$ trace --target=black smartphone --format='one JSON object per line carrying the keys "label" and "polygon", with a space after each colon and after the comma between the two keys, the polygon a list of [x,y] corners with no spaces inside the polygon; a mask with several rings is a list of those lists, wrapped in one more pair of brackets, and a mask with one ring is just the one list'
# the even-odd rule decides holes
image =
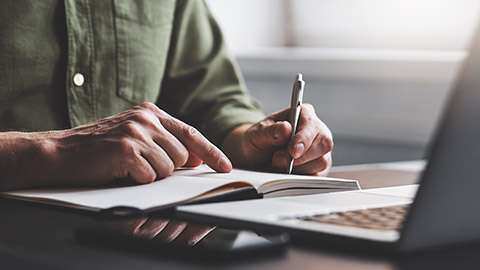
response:
{"label": "black smartphone", "polygon": [[279,254],[283,252],[289,239],[288,234],[258,234],[252,231],[225,228],[214,225],[208,225],[183,221],[178,219],[170,219],[154,217],[136,217],[129,218],[96,221],[76,228],[75,233],[76,239],[80,242],[136,252],[175,255],[196,257],[200,259],[212,259],[219,260],[234,256],[269,254]]}

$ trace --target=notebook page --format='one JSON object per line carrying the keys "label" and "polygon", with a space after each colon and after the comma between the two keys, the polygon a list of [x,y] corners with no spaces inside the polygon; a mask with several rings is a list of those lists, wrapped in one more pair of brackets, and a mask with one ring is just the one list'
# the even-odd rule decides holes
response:
{"label": "notebook page", "polygon": [[191,176],[187,177],[180,175],[173,175],[169,177],[149,184],[117,187],[101,188],[97,187],[81,188],[63,188],[35,189],[4,192],[1,194],[19,196],[23,198],[30,198],[61,201],[89,208],[100,209],[105,209],[117,206],[126,206],[135,207],[139,209],[145,209],[182,202],[190,199],[228,183],[229,180],[214,178],[202,178]]}
{"label": "notebook page", "polygon": [[242,181],[249,182],[257,188],[266,183],[277,180],[301,180],[303,179],[311,181],[314,180],[332,180],[342,182],[355,182],[354,180],[350,180],[317,176],[299,175],[292,174],[272,173],[253,171],[238,169],[234,169],[229,173],[217,173],[206,165],[204,164],[196,168],[181,168],[174,172],[174,175],[180,176],[193,176],[202,178],[215,179],[227,179],[233,181]]}

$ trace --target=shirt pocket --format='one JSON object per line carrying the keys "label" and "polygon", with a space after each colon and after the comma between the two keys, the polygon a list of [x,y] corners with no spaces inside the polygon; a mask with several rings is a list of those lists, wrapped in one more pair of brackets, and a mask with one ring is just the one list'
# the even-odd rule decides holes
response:
{"label": "shirt pocket", "polygon": [[156,102],[159,94],[168,54],[175,7],[175,1],[148,1],[114,0],[116,46],[117,94],[124,99],[134,105],[145,101]]}

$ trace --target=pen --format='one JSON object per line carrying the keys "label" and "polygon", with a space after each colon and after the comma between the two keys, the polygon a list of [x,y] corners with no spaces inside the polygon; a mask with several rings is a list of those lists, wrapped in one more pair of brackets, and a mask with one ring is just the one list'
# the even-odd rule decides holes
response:
{"label": "pen", "polygon": [[[297,130],[298,121],[300,115],[304,89],[305,83],[302,77],[303,77],[300,72],[296,77],[294,83],[292,92],[290,112],[289,115],[289,121],[292,126],[292,132],[290,136],[289,144]],[[294,160],[291,156],[288,150],[288,145],[287,147],[287,174],[291,174],[293,167]]]}

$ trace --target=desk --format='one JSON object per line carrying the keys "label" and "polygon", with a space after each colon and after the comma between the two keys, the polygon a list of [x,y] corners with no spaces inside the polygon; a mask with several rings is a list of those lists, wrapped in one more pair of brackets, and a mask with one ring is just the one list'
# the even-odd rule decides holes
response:
{"label": "desk", "polygon": [[[0,264],[2,269],[20,268],[25,269],[175,269],[189,269],[193,268],[212,269],[212,264],[205,263],[193,263],[186,260],[169,258],[161,255],[143,254],[80,244],[76,242],[72,233],[73,228],[90,221],[92,217],[71,213],[61,210],[51,209],[6,199],[0,199]],[[445,254],[431,254],[400,259],[374,258],[322,248],[312,248],[301,246],[290,246],[283,256],[253,258],[249,260],[236,260],[214,265],[214,268],[231,269],[387,269],[424,269],[428,266],[440,268],[444,266],[468,266],[473,262],[478,264],[480,247],[449,251]],[[423,162],[418,162],[414,165],[407,163],[377,164],[365,166],[349,166],[332,169],[332,176],[344,177],[357,175],[362,185],[369,188],[383,186],[387,183],[391,185],[411,184],[416,181],[422,167]],[[390,180],[385,180],[386,175]],[[376,169],[378,173],[373,173]]]}
{"label": "desk", "polygon": [[396,162],[382,163],[351,165],[333,167],[329,175],[331,177],[354,179],[358,180],[362,189],[366,189],[414,184],[418,182],[421,174],[426,165],[426,161],[420,160],[414,161]]}

